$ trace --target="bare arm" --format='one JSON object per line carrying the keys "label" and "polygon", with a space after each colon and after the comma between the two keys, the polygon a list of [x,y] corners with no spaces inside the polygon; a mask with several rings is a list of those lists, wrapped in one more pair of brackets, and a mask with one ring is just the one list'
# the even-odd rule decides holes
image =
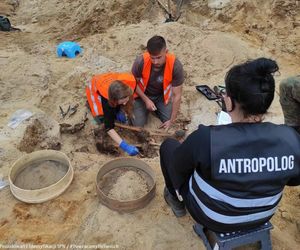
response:
{"label": "bare arm", "polygon": [[175,87],[172,88],[172,90],[173,98],[171,119],[170,119],[173,123],[176,120],[178,112],[180,107],[182,92],[182,85]]}
{"label": "bare arm", "polygon": [[131,156],[137,155],[139,152],[138,148],[134,146],[129,144],[124,140],[122,140],[122,139],[114,129],[110,129],[107,133],[118,145],[122,150]]}
{"label": "bare arm", "polygon": [[114,129],[110,129],[107,133],[108,133],[108,135],[112,138],[115,143],[117,143],[118,147],[119,146],[122,140],[122,139]]}
{"label": "bare arm", "polygon": [[136,90],[137,95],[145,102],[148,100],[146,99],[149,99],[140,88],[139,85],[137,85]]}
{"label": "bare arm", "polygon": [[156,106],[155,105],[144,93],[137,84],[136,91],[136,92],[140,98],[144,101],[145,104],[147,109],[151,111],[153,111],[157,110]]}

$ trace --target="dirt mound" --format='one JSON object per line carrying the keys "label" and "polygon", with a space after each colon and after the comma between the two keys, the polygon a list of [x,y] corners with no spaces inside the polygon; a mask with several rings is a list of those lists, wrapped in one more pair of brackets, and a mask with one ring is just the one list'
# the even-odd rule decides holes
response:
{"label": "dirt mound", "polygon": [[23,138],[21,140],[18,146],[18,149],[23,152],[29,153],[39,149],[52,149],[59,150],[61,147],[59,127],[57,122],[48,117],[43,114],[37,114],[31,118],[24,132]]}
{"label": "dirt mound", "polygon": [[273,53],[278,52],[285,52],[295,57],[295,61],[299,60],[300,56],[298,52],[300,49],[299,39],[300,25],[300,5],[299,1],[290,0],[286,1],[281,0],[269,1],[261,1],[257,0],[251,1],[246,1],[234,0],[221,9],[217,9],[209,8],[207,1],[191,1],[183,7],[187,15],[184,15],[182,22],[192,25],[199,25],[208,30],[215,29],[237,33],[260,46],[262,48],[269,48]]}
{"label": "dirt mound", "polygon": [[75,1],[69,0],[56,2],[55,0],[48,1],[46,9],[42,0],[34,0],[32,1],[25,1],[20,5],[18,22],[21,23],[28,24],[39,25],[39,28],[52,37],[56,37],[59,39],[80,39],[86,36],[98,33],[103,33],[109,28],[115,25],[122,25],[134,24],[151,17],[152,12],[151,11],[153,4],[151,1],[147,2],[140,0],[120,1],[116,0],[112,1],[100,0],[87,1],[83,0]]}
{"label": "dirt mound", "polygon": [[[88,35],[92,35],[98,33],[104,33],[109,28],[115,25],[122,25],[134,24],[138,23],[146,17],[147,12],[149,9],[149,1],[148,3],[142,0],[120,1],[107,1],[98,1],[93,4],[89,4],[89,6],[80,6],[77,10],[78,15],[67,25],[65,31],[66,35],[63,36],[63,39],[68,37],[79,38],[85,37]],[[106,18],[110,16],[113,18]]]}
{"label": "dirt mound", "polygon": [[17,0],[2,0],[0,4],[0,15],[8,16],[12,15],[19,5],[19,1]]}

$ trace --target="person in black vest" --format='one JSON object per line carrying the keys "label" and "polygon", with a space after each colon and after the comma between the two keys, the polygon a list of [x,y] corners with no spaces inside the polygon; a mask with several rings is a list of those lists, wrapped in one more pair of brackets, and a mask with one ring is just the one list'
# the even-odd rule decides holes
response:
{"label": "person in black vest", "polygon": [[163,142],[160,149],[160,160],[162,172],[165,180],[164,197],[177,217],[185,215],[187,209],[195,221],[216,232],[229,232],[254,228],[268,221],[274,214],[282,196],[285,185],[293,186],[300,185],[300,136],[294,129],[285,125],[278,125],[268,122],[262,122],[265,115],[274,98],[275,82],[272,74],[278,70],[278,64],[270,59],[260,58],[231,67],[225,78],[226,92],[224,99],[227,111],[232,119],[232,123],[227,125],[211,126],[200,125],[182,144],[173,139],[168,139]]}

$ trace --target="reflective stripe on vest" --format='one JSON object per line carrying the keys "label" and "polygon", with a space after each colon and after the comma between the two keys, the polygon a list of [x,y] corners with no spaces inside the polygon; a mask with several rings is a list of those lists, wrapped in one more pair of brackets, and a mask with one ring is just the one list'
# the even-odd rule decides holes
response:
{"label": "reflective stripe on vest", "polygon": [[86,94],[87,98],[92,114],[95,118],[95,116],[103,115],[102,105],[101,100],[101,96],[97,94],[97,92],[94,87],[90,82],[86,88]]}
{"label": "reflective stripe on vest", "polygon": [[192,175],[189,181],[189,188],[191,193],[198,205],[205,214],[207,216],[211,219],[218,222],[226,224],[230,224],[245,223],[262,219],[267,218],[271,216],[276,212],[277,206],[273,207],[272,209],[257,213],[247,214],[249,215],[232,216],[224,215],[212,210],[203,204],[199,199],[195,193],[192,187]]}
{"label": "reflective stripe on vest", "polygon": [[145,89],[145,85],[143,80],[142,77],[139,81],[140,85],[139,83],[139,87],[141,84],[142,88],[140,89]]}
{"label": "reflective stripe on vest", "polygon": [[89,105],[93,116],[102,116],[103,114],[103,110],[102,106],[101,97],[102,96],[107,99],[108,99],[108,90],[110,85],[113,81],[117,80],[121,81],[132,89],[133,93],[135,90],[136,86],[136,82],[135,78],[132,74],[128,73],[107,73],[103,74],[94,76],[89,84],[86,88],[86,94]]}
{"label": "reflective stripe on vest", "polygon": [[282,193],[282,192],[279,193],[273,196],[266,197],[262,198],[250,199],[246,199],[234,198],[227,195],[221,192],[210,185],[201,178],[195,170],[194,172],[194,179],[201,190],[203,192],[207,195],[213,199],[229,204],[232,206],[239,208],[253,207],[257,207],[270,206],[275,204],[281,199]]}
{"label": "reflective stripe on vest", "polygon": [[171,84],[169,84],[165,90],[164,88],[164,99],[167,100],[167,103],[166,102],[165,100],[166,105],[167,104],[171,96],[172,95],[172,91]]}
{"label": "reflective stripe on vest", "polygon": [[[166,61],[165,65],[163,81],[164,99],[164,104],[168,104],[169,101],[172,94],[172,85],[171,85],[173,77],[173,71],[175,60],[175,56],[172,54],[167,53],[166,56]],[[143,56],[144,64],[142,73],[142,77],[140,80],[138,84],[142,91],[145,92],[147,86],[150,78],[151,68],[152,66],[150,54],[147,52],[143,54]]]}

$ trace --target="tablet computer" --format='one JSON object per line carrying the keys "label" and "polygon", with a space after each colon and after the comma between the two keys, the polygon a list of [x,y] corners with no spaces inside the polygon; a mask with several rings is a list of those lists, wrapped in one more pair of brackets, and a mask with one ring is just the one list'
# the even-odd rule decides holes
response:
{"label": "tablet computer", "polygon": [[218,97],[217,94],[207,85],[197,85],[196,88],[199,92],[203,94],[208,100],[215,100],[219,99],[219,95]]}

